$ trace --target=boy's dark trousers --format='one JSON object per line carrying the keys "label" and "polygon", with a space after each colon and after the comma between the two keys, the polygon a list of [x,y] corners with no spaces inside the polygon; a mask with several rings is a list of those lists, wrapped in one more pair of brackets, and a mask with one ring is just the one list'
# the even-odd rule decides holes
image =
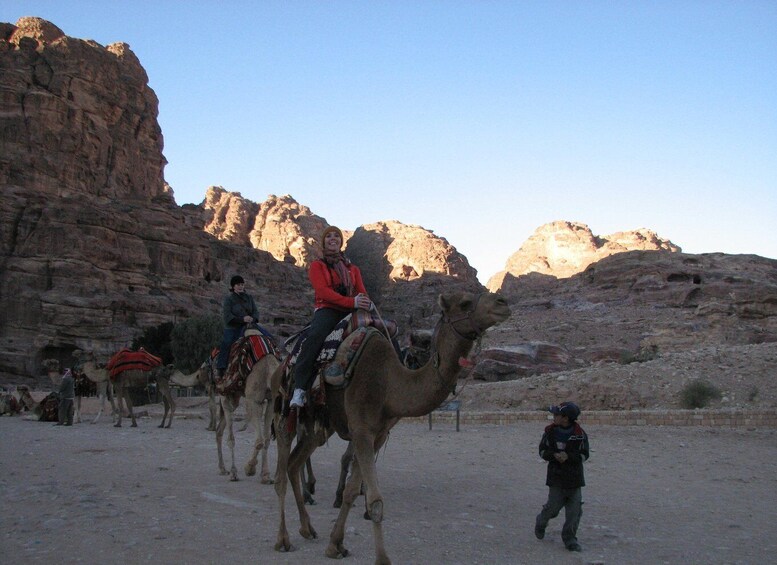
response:
{"label": "boy's dark trousers", "polygon": [[550,519],[555,518],[559,513],[562,507],[565,508],[565,521],[562,530],[562,540],[567,547],[571,544],[577,542],[576,534],[582,513],[582,488],[574,488],[566,489],[558,487],[549,487],[549,492],[548,499],[542,510],[536,517],[536,526],[544,531]]}

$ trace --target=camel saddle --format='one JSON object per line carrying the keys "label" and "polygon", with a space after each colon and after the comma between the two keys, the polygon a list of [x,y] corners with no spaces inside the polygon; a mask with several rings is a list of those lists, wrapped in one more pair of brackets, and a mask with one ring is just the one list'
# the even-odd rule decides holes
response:
{"label": "camel saddle", "polygon": [[231,346],[228,365],[223,377],[217,377],[215,382],[216,392],[221,395],[234,394],[244,394],[246,379],[254,365],[266,355],[271,354],[279,358],[277,347],[272,338],[254,330],[247,330],[245,336],[239,339]]}
{"label": "camel saddle", "polygon": [[132,370],[148,371],[162,364],[162,359],[147,352],[142,347],[137,351],[133,351],[129,349],[125,348],[116,353],[109,361],[105,368],[109,371],[111,381],[115,380],[116,376],[125,371]]}
{"label": "camel saddle", "polygon": [[[343,318],[335,327],[325,340],[314,367],[315,376],[309,395],[311,405],[325,405],[325,390],[321,383],[325,382],[336,388],[346,388],[350,382],[353,368],[367,342],[376,335],[382,335],[386,332],[393,337],[398,331],[396,323],[390,320],[382,320],[363,310],[359,310]],[[304,341],[307,327],[285,342],[285,346],[291,351],[284,362],[285,377],[283,381],[282,392],[284,396],[284,405],[287,406],[294,386],[293,377],[293,369]]]}

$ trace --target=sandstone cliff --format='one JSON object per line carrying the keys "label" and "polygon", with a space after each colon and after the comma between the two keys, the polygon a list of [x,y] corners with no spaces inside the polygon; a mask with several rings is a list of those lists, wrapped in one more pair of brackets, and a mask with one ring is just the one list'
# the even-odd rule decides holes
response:
{"label": "sandstone cliff", "polygon": [[[127,44],[119,43],[104,47],[95,42],[70,38],[54,25],[38,18],[21,18],[16,25],[0,23],[0,185],[4,193],[0,209],[0,377],[25,379],[41,374],[41,359],[54,357],[67,367],[74,349],[94,350],[103,360],[151,326],[196,315],[218,313],[231,274],[240,272],[260,305],[263,323],[282,336],[297,330],[310,318],[313,300],[305,269],[319,254],[317,241],[327,222],[289,196],[272,196],[258,204],[219,187],[210,187],[202,205],[178,207],[164,179],[163,139],[157,120],[158,103],[145,72]],[[369,267],[387,256],[387,270],[378,270],[370,280],[371,292],[380,297],[384,315],[396,318],[404,326],[410,323],[428,324],[436,314],[435,299],[440,290],[462,287],[480,289],[471,267],[447,242],[418,227],[393,222],[389,229],[380,224],[360,229],[360,241],[346,249]],[[391,290],[393,274],[409,267],[414,268],[397,292]],[[382,233],[378,239],[368,237],[374,231]]]}
{"label": "sandstone cliff", "polygon": [[603,237],[595,236],[587,225],[575,222],[557,221],[539,227],[531,237],[508,260],[504,270],[492,276],[486,286],[492,291],[499,290],[506,275],[518,276],[530,273],[538,273],[563,278],[569,277],[582,271],[589,265],[613,254],[636,250],[657,250],[678,251],[682,250],[670,241],[661,238],[651,230],[643,229],[617,233]]}

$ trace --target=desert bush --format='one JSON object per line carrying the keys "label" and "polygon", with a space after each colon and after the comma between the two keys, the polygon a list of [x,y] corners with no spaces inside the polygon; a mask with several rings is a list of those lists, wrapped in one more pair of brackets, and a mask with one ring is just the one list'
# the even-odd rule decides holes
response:
{"label": "desert bush", "polygon": [[716,387],[707,381],[700,379],[689,382],[684,386],[680,393],[680,404],[683,408],[690,409],[703,408],[707,406],[711,400],[719,400],[722,396],[721,391]]}
{"label": "desert bush", "polygon": [[141,335],[133,340],[131,346],[131,350],[138,350],[141,346],[148,352],[161,358],[164,364],[173,363],[173,355],[170,346],[171,333],[173,329],[173,322],[166,322],[157,326],[145,328]]}
{"label": "desert bush", "polygon": [[223,323],[220,316],[212,315],[208,316],[193,317],[176,324],[172,331],[171,338],[171,348],[175,361],[176,367],[185,373],[191,372],[198,368],[207,358],[213,349],[220,344],[223,331]]}

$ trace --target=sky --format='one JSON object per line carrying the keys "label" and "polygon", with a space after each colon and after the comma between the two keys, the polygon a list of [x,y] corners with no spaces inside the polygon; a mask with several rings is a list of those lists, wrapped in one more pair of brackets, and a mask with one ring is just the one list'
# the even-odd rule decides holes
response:
{"label": "sky", "polygon": [[22,16],[39,16],[59,26],[67,35],[107,44],[127,42],[145,69],[159,101],[159,122],[164,136],[165,176],[179,204],[203,202],[208,186],[220,186],[261,204],[269,195],[290,195],[330,223],[348,230],[384,219],[419,225],[446,239],[466,256],[484,284],[541,225],[558,220],[586,223],[596,236],[647,227],[691,253],[751,253],[777,259],[777,2],[770,0],[543,1],[344,1],[2,0],[0,22],[14,23]]}

